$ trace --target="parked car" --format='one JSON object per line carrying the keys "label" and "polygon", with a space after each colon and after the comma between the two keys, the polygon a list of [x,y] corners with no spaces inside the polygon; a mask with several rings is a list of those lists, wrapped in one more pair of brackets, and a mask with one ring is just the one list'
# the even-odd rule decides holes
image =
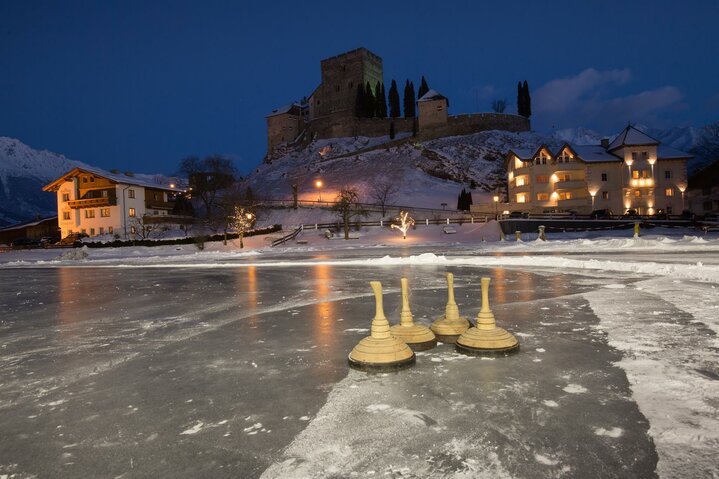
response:
{"label": "parked car", "polygon": [[40,242],[38,240],[29,238],[20,238],[12,241],[11,246],[15,248],[28,248],[40,246]]}
{"label": "parked car", "polygon": [[696,219],[696,215],[689,210],[685,210],[681,212],[680,218],[683,220],[692,220],[692,221]]}
{"label": "parked car", "polygon": [[58,241],[58,237],[48,236],[43,236],[40,240],[40,244],[44,246],[55,243]]}
{"label": "parked car", "polygon": [[640,215],[638,213],[636,209],[627,209],[625,213],[622,215],[621,219],[640,219]]}
{"label": "parked car", "polygon": [[90,236],[84,233],[72,233],[60,240],[59,244],[64,245],[71,245],[78,241],[81,241],[82,238],[88,237]]}
{"label": "parked car", "polygon": [[655,215],[654,214],[653,219],[662,220],[670,219],[669,218],[669,217],[665,210],[659,209]]}
{"label": "parked car", "polygon": [[599,209],[601,210],[596,210],[592,211],[590,215],[590,219],[610,219],[614,216],[613,215],[612,211],[609,209]]}
{"label": "parked car", "polygon": [[516,211],[509,213],[509,218],[511,219],[522,218],[526,218],[527,216],[527,214],[522,212]]}

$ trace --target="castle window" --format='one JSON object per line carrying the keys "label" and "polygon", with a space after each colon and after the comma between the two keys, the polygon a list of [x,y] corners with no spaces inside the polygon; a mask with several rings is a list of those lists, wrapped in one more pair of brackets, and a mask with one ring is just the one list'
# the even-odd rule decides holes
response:
{"label": "castle window", "polygon": [[603,182],[607,182],[608,180],[608,174],[606,173],[601,173],[601,181]]}
{"label": "castle window", "polygon": [[672,177],[672,171],[670,170],[665,170],[665,179],[671,179]]}
{"label": "castle window", "polygon": [[639,177],[639,170],[632,170],[632,178],[634,179],[638,179]]}
{"label": "castle window", "polygon": [[113,234],[113,227],[111,226],[108,227],[108,232],[109,234]]}

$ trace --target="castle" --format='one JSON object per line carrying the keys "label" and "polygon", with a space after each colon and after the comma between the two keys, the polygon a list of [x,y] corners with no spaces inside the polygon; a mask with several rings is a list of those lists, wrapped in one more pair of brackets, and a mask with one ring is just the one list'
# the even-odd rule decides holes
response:
{"label": "castle", "polygon": [[448,115],[448,99],[432,89],[417,100],[418,117],[374,118],[359,117],[355,111],[358,85],[369,84],[374,87],[378,82],[384,86],[382,58],[364,48],[359,48],[321,61],[321,82],[304,103],[294,103],[274,110],[267,116],[268,146],[267,158],[271,158],[277,147],[307,143],[318,138],[330,138],[364,136],[374,137],[388,135],[392,126],[396,133],[415,132],[423,140],[445,136],[469,134],[486,130],[526,131],[530,129],[529,119],[521,116],[501,113],[482,113],[455,115]]}

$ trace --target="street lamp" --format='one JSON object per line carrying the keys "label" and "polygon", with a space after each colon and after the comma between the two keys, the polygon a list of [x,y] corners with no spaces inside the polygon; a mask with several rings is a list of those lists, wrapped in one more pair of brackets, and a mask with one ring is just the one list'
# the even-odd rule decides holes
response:
{"label": "street lamp", "polygon": [[681,193],[682,205],[682,213],[685,209],[685,194],[686,186],[682,185],[681,185],[677,187],[679,189]]}
{"label": "street lamp", "polygon": [[494,194],[493,199],[495,206],[495,219],[498,219],[498,208],[499,196]]}
{"label": "street lamp", "polygon": [[323,184],[322,180],[319,180],[319,179],[315,181],[315,186],[318,190],[319,198],[318,196],[318,201],[321,201],[321,189],[323,185]]}

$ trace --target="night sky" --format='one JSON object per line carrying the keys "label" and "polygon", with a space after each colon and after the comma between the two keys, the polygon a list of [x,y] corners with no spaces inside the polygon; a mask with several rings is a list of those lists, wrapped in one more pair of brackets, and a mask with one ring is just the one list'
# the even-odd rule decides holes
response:
{"label": "night sky", "polygon": [[100,167],[155,173],[173,173],[182,157],[215,153],[231,155],[244,173],[262,160],[266,146],[264,117],[272,109],[310,94],[320,81],[319,60],[363,45],[384,58],[385,81],[413,79],[417,88],[423,73],[431,86],[450,98],[450,114],[490,110],[491,100],[504,98],[516,112],[516,82],[527,79],[533,94],[533,128],[544,133],[562,127],[585,126],[604,134],[616,132],[630,121],[661,128],[677,125],[701,125],[719,119],[719,41],[715,32],[719,9],[717,0],[696,1],[498,2],[427,2],[177,1],[54,1],[0,0],[0,135],[17,138],[36,149],[48,149]]}

